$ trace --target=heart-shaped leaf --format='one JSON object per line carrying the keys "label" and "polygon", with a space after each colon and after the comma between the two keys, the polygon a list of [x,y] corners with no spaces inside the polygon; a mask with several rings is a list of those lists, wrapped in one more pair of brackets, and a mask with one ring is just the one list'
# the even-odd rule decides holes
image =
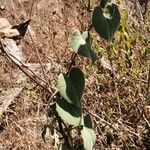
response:
{"label": "heart-shaped leaf", "polygon": [[115,33],[117,29],[120,22],[120,13],[118,8],[116,4],[112,3],[107,3],[105,7],[103,8],[100,6],[96,6],[93,12],[92,19],[92,23],[94,27],[94,28],[99,35],[103,38],[107,40],[111,40]]}
{"label": "heart-shaped leaf", "polygon": [[77,30],[73,33],[71,41],[71,46],[74,51],[80,55],[91,59],[93,63],[97,58],[97,57],[95,53],[92,49],[91,46],[90,39],[88,31],[83,32],[82,36],[81,33]]}
{"label": "heart-shaped leaf", "polygon": [[81,108],[71,104],[66,101],[67,100],[62,99],[58,99],[56,102],[56,110],[61,118],[63,120],[68,123],[68,124],[77,126],[80,125],[81,117]]}
{"label": "heart-shaped leaf", "polygon": [[85,82],[84,76],[81,70],[77,68],[72,68],[69,74],[69,75],[64,74],[60,74],[60,75],[58,79],[58,88],[61,95],[65,100],[71,104],[76,105],[74,106],[80,107],[80,99],[81,99],[84,88]]}

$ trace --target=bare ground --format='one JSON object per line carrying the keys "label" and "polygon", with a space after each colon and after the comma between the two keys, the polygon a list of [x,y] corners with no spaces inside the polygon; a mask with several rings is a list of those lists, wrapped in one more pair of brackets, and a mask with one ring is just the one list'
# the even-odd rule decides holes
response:
{"label": "bare ground", "polygon": [[[145,99],[148,75],[148,70],[149,58],[143,54],[144,52],[140,49],[148,49],[150,45],[147,45],[138,39],[141,35],[137,35],[137,37],[131,41],[132,45],[131,45],[133,54],[131,59],[133,66],[129,70],[124,64],[120,65],[117,61],[123,63],[124,54],[117,58],[116,55],[112,56],[116,65],[117,63],[117,70],[120,77],[117,82],[118,89],[117,94],[109,71],[98,65],[92,66],[88,60],[78,58],[78,65],[84,70],[86,77],[86,89],[83,98],[83,110],[91,114],[94,124],[94,128],[97,138],[95,149],[97,150],[110,149],[118,149],[122,150],[127,149],[149,149],[150,141],[149,132],[150,134],[149,123],[150,119],[149,114],[143,113],[145,109]],[[26,0],[15,1],[1,0],[0,6],[5,6],[5,10],[0,10],[0,16],[9,20],[14,25],[19,23],[27,19],[32,18],[31,24],[29,30],[21,43],[26,60],[32,63],[39,63],[39,57],[43,63],[50,62],[53,66],[51,70],[48,74],[50,85],[58,86],[56,80],[59,73],[66,70],[71,56],[69,43],[71,35],[74,29],[85,29],[88,25],[89,15],[81,4],[84,4],[82,2],[75,0],[39,0],[35,1],[34,6],[32,1]],[[0,150],[21,150],[19,149],[28,150],[44,150],[53,149],[51,136],[47,137],[46,143],[44,143],[41,137],[41,130],[43,126],[47,121],[47,105],[49,94],[45,91],[33,83],[28,78],[27,82],[20,84],[15,82],[19,78],[20,72],[15,66],[2,55],[0,57],[0,94],[7,89],[14,87],[24,87],[21,93],[15,99],[10,106],[8,110],[4,113],[0,123]],[[96,49],[99,44],[104,48],[108,47],[106,43],[97,38],[92,40]],[[117,97],[118,95],[121,102],[121,114],[119,113]],[[96,1],[92,1],[92,5],[94,5]],[[105,55],[102,51],[101,53]]]}

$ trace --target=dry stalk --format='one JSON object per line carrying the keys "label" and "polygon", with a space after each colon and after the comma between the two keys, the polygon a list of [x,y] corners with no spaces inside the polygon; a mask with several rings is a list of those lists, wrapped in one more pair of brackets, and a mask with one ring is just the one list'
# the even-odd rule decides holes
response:
{"label": "dry stalk", "polygon": [[[36,54],[40,64],[43,74],[43,75],[45,79],[47,84],[48,84],[49,89],[50,91],[50,86],[51,88],[49,80],[47,76],[44,68],[38,51],[36,44],[37,45],[34,40],[30,31],[29,30],[29,34],[31,38],[33,44],[36,51]],[[51,92],[52,92],[52,91],[51,90]]]}
{"label": "dry stalk", "polygon": [[118,92],[118,87],[116,82],[117,76],[114,69],[113,62],[112,62],[110,50],[111,50],[109,45],[109,50],[108,48],[107,53],[108,57],[112,72],[113,73],[112,80],[114,84],[115,90],[115,94],[117,99],[118,105],[118,111],[121,116],[121,107],[120,100]]}
{"label": "dry stalk", "polygon": [[116,131],[118,132],[119,129],[117,128],[107,121],[103,119],[97,115],[92,113],[92,112],[86,110],[89,114],[98,119],[99,119],[99,121],[104,123],[112,128]]}
{"label": "dry stalk", "polygon": [[33,12],[33,8],[35,3],[35,0],[32,0],[32,2],[30,10],[29,18],[30,20]]}
{"label": "dry stalk", "polygon": [[149,96],[150,92],[150,64],[149,67],[149,71],[148,76],[147,89],[147,95],[145,96],[149,97],[150,95]]}
{"label": "dry stalk", "polygon": [[[26,66],[14,56],[11,54],[5,51],[4,46],[2,42],[2,41],[1,39],[0,43],[2,50],[2,51],[6,56],[6,57],[12,61],[19,69],[33,81],[38,85],[50,93],[52,92],[48,89],[48,88],[41,84],[41,82],[44,82],[46,85],[47,82],[38,76],[30,69]],[[16,59],[21,65],[17,64],[12,58]],[[26,72],[28,71],[31,73]],[[36,80],[38,79],[41,81]]]}

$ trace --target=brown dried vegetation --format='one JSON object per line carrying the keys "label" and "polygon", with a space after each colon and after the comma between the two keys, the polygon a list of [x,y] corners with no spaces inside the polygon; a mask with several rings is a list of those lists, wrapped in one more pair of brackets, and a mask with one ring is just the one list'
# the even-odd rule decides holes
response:
{"label": "brown dried vegetation", "polygon": [[[97,141],[95,146],[95,150],[114,149],[124,150],[129,149],[137,150],[150,149],[150,110],[147,101],[150,101],[150,91],[148,88],[150,57],[150,44],[149,35],[150,17],[149,7],[145,15],[144,22],[131,15],[132,10],[129,7],[129,16],[126,28],[129,40],[122,39],[118,32],[116,38],[116,44],[112,46],[113,48],[111,55],[117,76],[117,78],[113,78],[110,70],[101,65],[99,62],[91,66],[90,61],[82,57],[77,59],[77,63],[84,71],[86,79],[86,87],[82,101],[84,113],[89,112],[92,118],[95,132],[97,137]],[[88,25],[90,17],[85,6],[87,6],[87,1],[67,0],[38,0],[34,2],[34,0],[1,0],[0,5],[0,16],[9,20],[13,26],[25,20],[32,18],[29,30],[22,40],[20,44],[27,62],[34,63],[51,63],[51,70],[47,73],[48,77],[47,81],[53,87],[57,86],[57,77],[60,73],[67,70],[71,55],[70,46],[69,42],[72,32],[76,29],[84,30]],[[41,130],[43,126],[47,121],[48,98],[52,95],[38,86],[27,77],[25,82],[19,84],[17,81],[21,72],[11,61],[6,59],[2,52],[0,54],[0,96],[6,90],[13,87],[23,87],[22,91],[15,99],[0,119],[0,149],[9,150],[44,150],[53,149],[52,140],[51,135],[47,136],[45,144],[41,137]],[[106,51],[109,47],[107,43],[98,37],[93,32],[92,44],[100,57],[102,56],[107,60],[107,55]],[[91,9],[98,2],[92,0]],[[120,5],[120,9],[122,13],[124,5]],[[131,45],[128,48],[124,43]],[[119,111],[118,104],[121,106]],[[127,51],[123,50],[127,47]]]}

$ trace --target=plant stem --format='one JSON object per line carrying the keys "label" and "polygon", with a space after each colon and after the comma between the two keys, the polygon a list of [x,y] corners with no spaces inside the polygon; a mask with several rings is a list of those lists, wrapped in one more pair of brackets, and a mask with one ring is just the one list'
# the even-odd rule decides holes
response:
{"label": "plant stem", "polygon": [[[12,61],[22,72],[26,75],[34,82],[39,86],[41,87],[50,93],[51,93],[50,89],[49,89],[45,86],[40,83],[40,82],[44,82],[46,85],[46,81],[41,78],[35,74],[33,74],[35,73],[31,70],[20,61],[14,56],[11,54],[5,51],[4,45],[3,45],[2,41],[0,41],[0,45],[2,49],[2,51],[6,56],[6,57]],[[18,63],[13,60],[12,58],[16,59],[18,62]]]}
{"label": "plant stem", "polygon": [[148,82],[147,87],[147,92],[146,96],[149,97],[150,95],[149,96],[150,92],[150,64],[149,66],[149,71],[148,76],[148,80],[147,84]]}
{"label": "plant stem", "polygon": [[87,6],[88,11],[92,11],[90,9],[91,4],[90,0],[88,0],[88,8]]}
{"label": "plant stem", "polygon": [[71,149],[72,147],[70,144],[68,137],[70,137],[65,133],[62,123],[63,123],[57,112],[55,110],[55,115],[57,119],[59,128],[59,131],[63,137],[65,145],[66,145],[68,149]]}
{"label": "plant stem", "polygon": [[75,58],[77,57],[77,53],[73,53],[71,57],[71,62],[70,62],[67,74],[68,75],[71,69],[75,62]]}
{"label": "plant stem", "polygon": [[111,42],[109,45],[109,50],[108,48],[107,53],[109,61],[113,75],[112,77],[115,88],[115,92],[118,103],[118,109],[120,115],[121,113],[121,111],[120,100],[118,92],[118,87],[116,81],[117,78],[114,68],[111,56]]}

